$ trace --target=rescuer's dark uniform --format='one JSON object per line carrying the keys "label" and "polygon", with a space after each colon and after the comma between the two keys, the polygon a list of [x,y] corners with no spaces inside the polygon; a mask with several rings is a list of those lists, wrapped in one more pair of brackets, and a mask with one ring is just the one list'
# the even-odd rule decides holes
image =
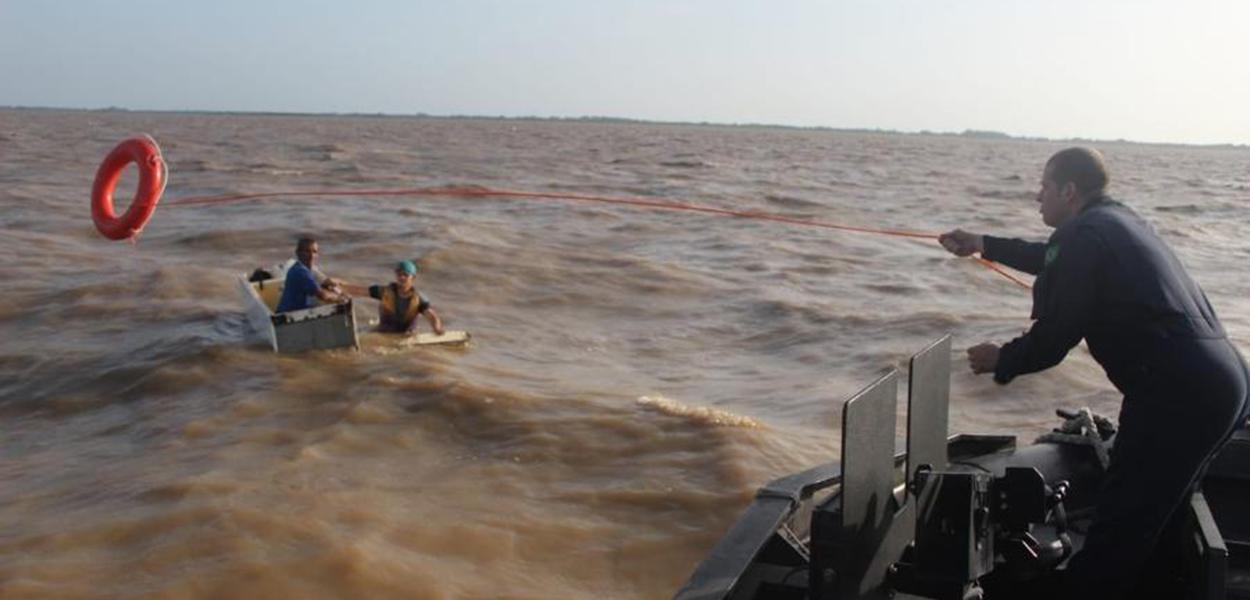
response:
{"label": "rescuer's dark uniform", "polygon": [[1249,377],[1244,360],[1230,342],[1201,289],[1193,281],[1173,253],[1146,222],[1121,203],[1102,197],[1090,200],[1081,212],[1057,228],[1046,244],[984,236],[984,257],[1038,275],[1033,291],[1033,325],[1027,333],[1002,346],[993,378],[1003,385],[1019,375],[1043,370],[1060,362],[1071,348],[1084,338],[1092,355],[1124,397],[1113,457],[1084,548],[1070,561],[1068,572],[1072,593],[1096,598],[1118,598],[1133,584],[1169,517],[1181,505],[1208,460],[1245,418]]}

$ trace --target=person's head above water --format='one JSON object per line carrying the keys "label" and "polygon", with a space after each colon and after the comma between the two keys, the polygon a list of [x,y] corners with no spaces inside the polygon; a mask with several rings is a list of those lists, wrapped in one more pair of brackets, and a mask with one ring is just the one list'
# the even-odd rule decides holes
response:
{"label": "person's head above water", "polygon": [[402,290],[406,291],[411,288],[416,275],[418,271],[416,264],[410,260],[402,260],[395,266],[396,280]]}
{"label": "person's head above water", "polygon": [[1037,196],[1044,223],[1052,227],[1058,227],[1079,213],[1089,200],[1102,196],[1109,182],[1109,177],[1102,155],[1092,148],[1072,147],[1058,152],[1051,156],[1044,168],[1040,190]]}
{"label": "person's head above water", "polygon": [[306,266],[312,268],[319,253],[319,247],[317,241],[313,238],[309,236],[305,236],[298,239],[295,253],[298,260]]}

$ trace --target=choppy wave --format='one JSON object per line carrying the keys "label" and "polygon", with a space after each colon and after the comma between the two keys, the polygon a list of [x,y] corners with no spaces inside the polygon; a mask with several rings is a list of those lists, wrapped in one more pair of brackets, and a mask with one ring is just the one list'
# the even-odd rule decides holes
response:
{"label": "choppy wave", "polygon": [[727,411],[705,406],[692,406],[660,396],[641,396],[637,401],[640,405],[648,407],[666,414],[688,418],[698,422],[719,426],[755,428],[764,426],[759,422],[752,418]]}

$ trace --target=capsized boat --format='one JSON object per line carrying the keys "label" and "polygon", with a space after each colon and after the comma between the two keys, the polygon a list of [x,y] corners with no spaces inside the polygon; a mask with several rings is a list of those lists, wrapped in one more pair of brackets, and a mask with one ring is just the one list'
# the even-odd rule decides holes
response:
{"label": "capsized boat", "polygon": [[[843,405],[842,459],[772,481],[759,490],[753,503],[698,566],[674,598],[678,600],[781,600],[924,599],[945,600],[1057,598],[1053,586],[1068,557],[1081,548],[1104,469],[1098,457],[1114,443],[1114,432],[1086,431],[1072,443],[1039,443],[1018,447],[1014,435],[947,435],[950,368],[949,335],[910,359],[906,448],[895,449],[897,372],[892,369]],[[1162,536],[1150,567],[1142,576],[1137,597],[1212,600],[1250,598],[1250,432],[1242,428],[1213,461],[1200,486]]]}
{"label": "capsized boat", "polygon": [[359,349],[359,345],[353,303],[350,297],[345,303],[326,303],[306,309],[279,313],[275,312],[284,287],[286,271],[295,261],[287,261],[268,270],[258,269],[250,274],[243,274],[238,277],[238,284],[246,306],[249,320],[255,330],[267,339],[275,352],[284,353],[295,353],[315,349],[352,348]]}

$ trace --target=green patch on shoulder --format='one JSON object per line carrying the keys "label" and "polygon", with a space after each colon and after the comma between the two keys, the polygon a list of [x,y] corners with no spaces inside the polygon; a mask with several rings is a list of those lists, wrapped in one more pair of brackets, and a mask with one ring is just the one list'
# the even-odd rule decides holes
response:
{"label": "green patch on shoulder", "polygon": [[1044,259],[1044,267],[1049,267],[1052,262],[1058,258],[1060,247],[1056,244],[1047,247]]}

